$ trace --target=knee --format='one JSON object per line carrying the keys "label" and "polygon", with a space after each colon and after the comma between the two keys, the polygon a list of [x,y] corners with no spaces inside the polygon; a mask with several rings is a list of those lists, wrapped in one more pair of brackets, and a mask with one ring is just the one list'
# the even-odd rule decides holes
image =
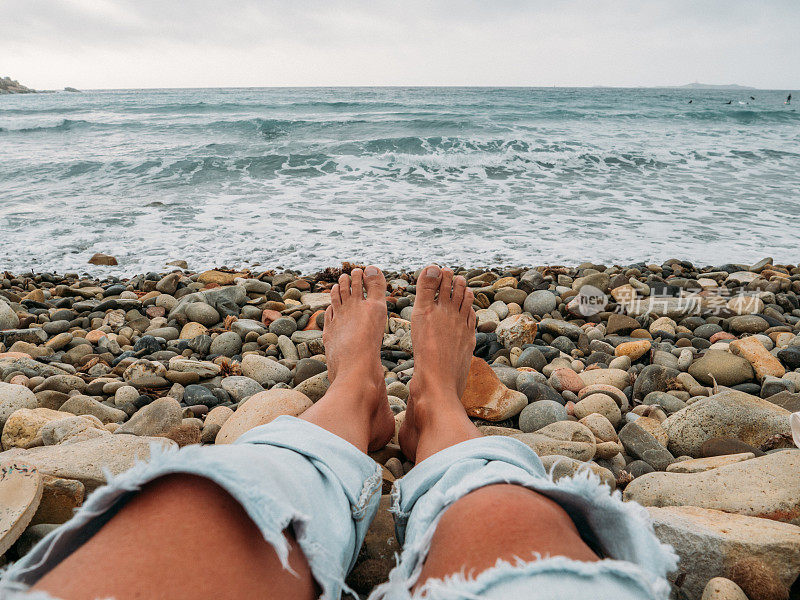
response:
{"label": "knee", "polygon": [[572,526],[572,521],[565,511],[555,502],[533,490],[512,484],[496,484],[477,489],[456,501],[447,511],[442,519],[442,525],[449,521],[456,523],[473,522],[482,522],[485,526],[496,527],[518,527],[521,522],[533,525],[540,524],[547,524],[551,527],[561,524]]}

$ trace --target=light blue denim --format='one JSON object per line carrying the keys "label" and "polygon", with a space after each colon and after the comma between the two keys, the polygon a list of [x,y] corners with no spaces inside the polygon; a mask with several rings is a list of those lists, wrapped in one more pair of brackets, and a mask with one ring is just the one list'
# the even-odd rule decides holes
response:
{"label": "light blue denim", "polygon": [[382,487],[382,468],[351,444],[314,424],[293,417],[281,416],[270,423],[250,430],[232,444],[203,447],[196,445],[164,451],[153,444],[149,462],[140,462],[123,474],[109,479],[108,485],[98,488],[70,521],[48,535],[5,573],[0,590],[0,599],[12,589],[23,589],[33,584],[90,537],[113,515],[121,504],[146,483],[168,474],[185,473],[206,477],[219,485],[238,501],[269,543],[274,547],[284,566],[288,568],[288,543],[282,531],[291,528],[326,599],[338,599],[345,587],[344,578],[354,564],[368,527],[377,511]]}
{"label": "light blue denim", "polygon": [[[282,532],[291,527],[327,600],[340,598],[348,588],[343,581],[355,562],[368,527],[377,509],[382,482],[380,466],[346,441],[306,421],[286,416],[247,432],[233,444],[208,447],[190,446],[177,451],[153,450],[150,461],[141,463],[94,492],[72,519],[39,542],[25,557],[9,568],[0,584],[0,599],[45,600],[49,595],[24,591],[100,529],[140,486],[166,474],[187,473],[208,477],[238,500],[288,569],[288,545]],[[559,503],[573,517],[583,537],[606,558],[592,564],[559,557],[502,562],[480,573],[459,573],[442,580],[429,580],[412,596],[432,599],[493,598],[665,600],[670,592],[665,575],[676,567],[677,558],[671,548],[658,542],[645,510],[634,503],[622,503],[619,493],[612,494],[590,471],[553,483],[535,453],[516,439],[494,436],[462,442],[425,460],[394,485],[393,502],[397,536],[405,548],[388,581],[377,588],[369,598],[390,600],[411,598],[438,521],[452,503],[475,489],[496,483],[514,483],[539,491]]]}
{"label": "light blue denim", "polygon": [[555,482],[548,476],[538,456],[519,440],[502,436],[492,436],[466,441],[446,449],[424,460],[394,485],[393,506],[398,541],[404,546],[398,566],[393,570],[388,581],[377,588],[369,598],[391,600],[408,599],[409,591],[417,582],[437,524],[448,507],[471,491],[492,484],[513,483],[535,490],[555,501],[571,516],[583,538],[604,559],[591,564],[560,557],[519,558],[513,562],[499,561],[495,566],[480,573],[459,573],[441,580],[427,580],[416,592],[415,596],[435,600],[471,598],[534,598],[538,600],[588,599],[595,600],[664,600],[671,591],[665,576],[677,567],[677,557],[672,548],[659,542],[646,510],[634,502],[623,503],[619,492],[612,492],[587,468],[571,478],[563,478]]}

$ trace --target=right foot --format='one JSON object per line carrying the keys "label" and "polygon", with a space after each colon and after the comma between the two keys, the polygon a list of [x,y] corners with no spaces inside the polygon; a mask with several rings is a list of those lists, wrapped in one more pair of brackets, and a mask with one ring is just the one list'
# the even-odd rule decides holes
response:
{"label": "right foot", "polygon": [[416,285],[416,296],[411,319],[412,341],[414,360],[414,373],[409,384],[409,397],[404,421],[399,432],[399,441],[402,450],[410,460],[415,460],[421,429],[436,416],[449,415],[462,420],[467,418],[460,400],[465,388],[472,355],[476,344],[475,333],[476,316],[472,306],[474,295],[463,276],[453,277],[452,270],[431,265],[422,270]]}

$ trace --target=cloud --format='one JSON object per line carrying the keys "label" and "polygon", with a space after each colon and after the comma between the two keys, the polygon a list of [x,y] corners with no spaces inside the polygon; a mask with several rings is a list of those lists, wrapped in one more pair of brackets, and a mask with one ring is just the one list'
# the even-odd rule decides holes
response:
{"label": "cloud", "polygon": [[695,80],[714,83],[735,82],[763,87],[800,87],[800,3],[783,0],[756,3],[742,0],[671,1],[593,0],[551,1],[405,0],[401,2],[382,0],[243,0],[223,2],[207,0],[4,0],[0,7],[4,33],[0,38],[0,66],[7,74],[35,87],[147,87],[305,85],[640,85],[679,84]]}

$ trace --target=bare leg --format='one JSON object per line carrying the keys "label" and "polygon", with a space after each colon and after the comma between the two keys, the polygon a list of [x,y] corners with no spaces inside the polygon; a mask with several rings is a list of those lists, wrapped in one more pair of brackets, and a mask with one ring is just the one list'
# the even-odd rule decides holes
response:
{"label": "bare leg", "polygon": [[424,268],[417,282],[417,292],[412,315],[412,342],[414,353],[414,374],[409,384],[410,396],[403,425],[399,433],[400,445],[407,457],[417,463],[445,448],[469,439],[481,437],[480,433],[467,416],[460,400],[465,388],[472,354],[475,347],[475,327],[476,317],[472,307],[474,293],[466,287],[466,280],[460,276],[454,278],[451,269],[440,269],[434,265]]}
{"label": "bare leg", "polygon": [[[473,297],[463,278],[454,278],[451,270],[430,266],[422,272],[417,284],[417,295],[412,316],[412,332],[415,362],[406,416],[399,438],[404,454],[418,463],[439,451],[458,443],[482,436],[467,416],[459,399],[464,389],[475,340],[475,316],[471,306]],[[477,490],[458,500],[444,513],[435,533],[419,581],[420,585],[430,578],[440,578],[464,569],[479,572],[495,564],[498,559],[512,560],[516,557],[531,560],[536,554],[565,556],[578,560],[589,561],[598,559],[581,538],[574,524],[565,511],[552,501],[538,493],[519,486],[504,484],[490,486]],[[527,515],[520,521],[519,514]]]}
{"label": "bare leg", "polygon": [[[33,586],[68,600],[111,597],[121,600],[140,598],[194,599],[198,597],[315,599],[320,593],[305,557],[290,531],[284,532],[290,544],[289,562],[297,576],[284,569],[271,545],[267,543],[239,504],[222,489],[207,479],[186,475],[173,475],[151,482],[96,534]],[[386,282],[379,270],[368,267],[366,278],[360,269],[353,270],[352,278],[344,274],[332,293],[332,306],[326,311],[325,340],[331,386],[326,395],[300,417],[332,432],[364,451],[384,446],[394,433],[394,420],[386,397],[379,351],[386,318],[385,298]]]}
{"label": "bare leg", "polygon": [[210,480],[187,475],[172,475],[150,483],[88,541],[43,577],[33,588],[67,600],[89,600],[112,597],[117,600],[150,599],[193,600],[197,598],[295,598],[311,600],[319,595],[307,561],[292,535],[287,534],[290,544],[289,561],[297,576],[284,570],[272,546],[266,542],[238,502]]}
{"label": "bare leg", "polygon": [[385,297],[386,283],[384,276],[376,267],[369,266],[364,274],[361,269],[353,269],[351,276],[343,274],[331,292],[332,305],[326,310],[323,333],[328,367],[328,374],[331,384],[326,394],[299,417],[328,430],[349,442],[364,452],[380,449],[388,443],[394,433],[394,418],[388,403],[384,379],[384,370],[380,360],[380,347],[387,318]]}

